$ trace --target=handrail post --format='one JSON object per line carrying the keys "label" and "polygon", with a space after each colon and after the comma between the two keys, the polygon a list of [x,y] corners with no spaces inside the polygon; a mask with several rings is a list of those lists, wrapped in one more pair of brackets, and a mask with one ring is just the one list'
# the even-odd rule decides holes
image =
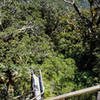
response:
{"label": "handrail post", "polygon": [[100,91],[98,91],[97,100],[100,100]]}

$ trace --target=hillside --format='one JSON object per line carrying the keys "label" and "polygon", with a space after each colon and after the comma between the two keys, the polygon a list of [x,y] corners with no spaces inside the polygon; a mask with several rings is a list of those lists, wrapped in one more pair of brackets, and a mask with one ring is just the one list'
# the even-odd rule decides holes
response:
{"label": "hillside", "polygon": [[[31,81],[30,76],[31,72],[36,72],[41,68],[45,89],[44,98],[54,96],[68,92],[99,84],[100,80],[100,44],[99,46],[100,40],[100,13],[92,7],[96,7],[100,8],[97,6],[98,0],[92,5],[91,2],[84,0],[84,2],[80,2],[77,0],[73,5],[68,2],[65,2],[61,0],[5,0],[1,0],[0,3],[0,99],[5,98],[1,100],[7,100],[7,91],[10,96],[9,90],[10,86],[12,86],[13,90],[12,96],[16,96],[25,93],[31,89]],[[88,97],[84,97],[80,100],[85,100],[91,97],[91,95],[86,96]]]}

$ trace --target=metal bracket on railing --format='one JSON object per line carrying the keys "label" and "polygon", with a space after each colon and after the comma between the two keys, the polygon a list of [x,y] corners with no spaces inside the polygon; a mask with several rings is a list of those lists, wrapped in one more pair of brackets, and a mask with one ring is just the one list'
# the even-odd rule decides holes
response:
{"label": "metal bracket on railing", "polygon": [[40,69],[39,74],[37,77],[35,74],[31,73],[31,81],[32,79],[31,84],[32,90],[34,91],[32,96],[31,99],[32,100],[34,100],[34,98],[37,100],[43,100],[44,87],[43,84],[41,71]]}
{"label": "metal bracket on railing", "polygon": [[43,84],[41,71],[39,71],[39,73],[38,77],[33,73],[31,73],[31,91],[30,91],[19,96],[13,98],[13,100],[17,100],[16,99],[22,98],[27,95],[31,95],[31,96],[23,100],[43,100],[44,91],[44,87]]}

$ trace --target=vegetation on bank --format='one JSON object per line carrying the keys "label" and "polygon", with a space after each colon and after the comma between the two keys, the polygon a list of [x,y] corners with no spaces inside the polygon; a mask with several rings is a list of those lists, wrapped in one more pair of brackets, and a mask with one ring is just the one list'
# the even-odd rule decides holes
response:
{"label": "vegetation on bank", "polygon": [[[10,92],[9,91],[9,87],[12,86],[14,90],[13,96],[19,95],[31,90],[31,81],[30,77],[31,71],[36,71],[41,69],[43,75],[43,79],[45,88],[45,92],[44,96],[47,97],[54,96],[68,92],[91,86],[99,84],[100,80],[100,44],[99,46],[100,40],[100,16],[97,9],[99,4],[98,0],[91,3],[91,0],[80,1],[76,0],[77,1],[73,4],[59,0],[5,0],[1,0],[0,3],[0,98],[6,98],[6,91]],[[88,95],[84,100],[89,97]]]}

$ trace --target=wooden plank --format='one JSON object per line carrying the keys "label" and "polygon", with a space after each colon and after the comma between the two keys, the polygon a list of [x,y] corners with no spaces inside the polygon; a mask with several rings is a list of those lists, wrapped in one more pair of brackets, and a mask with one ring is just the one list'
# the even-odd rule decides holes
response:
{"label": "wooden plank", "polygon": [[[83,94],[91,92],[96,92],[94,91],[100,90],[100,85],[99,85],[92,87],[80,90],[73,92],[72,92],[65,94],[54,97],[46,99],[44,100],[57,100],[62,99],[63,100],[64,98],[68,98],[73,96],[77,96]],[[100,99],[99,98],[99,100],[100,100]]]}
{"label": "wooden plank", "polygon": [[21,95],[14,97],[12,97],[14,98],[9,100],[14,100],[22,98],[25,96],[30,94],[34,92],[33,91],[29,91]]}

